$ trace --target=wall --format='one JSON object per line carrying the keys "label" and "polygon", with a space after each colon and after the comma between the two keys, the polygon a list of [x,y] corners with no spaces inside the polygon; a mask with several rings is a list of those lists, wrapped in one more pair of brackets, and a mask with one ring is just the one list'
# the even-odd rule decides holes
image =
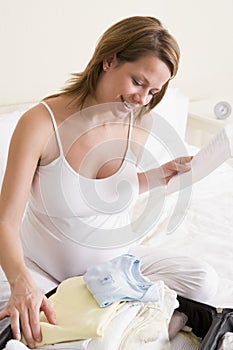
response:
{"label": "wall", "polygon": [[95,45],[100,35],[109,25],[122,18],[133,15],[150,15],[158,17],[178,40],[182,53],[182,59],[179,73],[171,85],[178,87],[193,100],[210,96],[217,96],[223,98],[232,94],[233,88],[233,50],[232,43],[233,23],[232,19],[233,7],[233,0],[131,0],[120,0],[112,2],[105,0],[92,1],[68,0],[0,0],[0,40],[1,44],[0,67],[0,105],[14,103],[38,100],[48,94],[58,90],[69,77],[69,73],[82,70],[92,54]]}

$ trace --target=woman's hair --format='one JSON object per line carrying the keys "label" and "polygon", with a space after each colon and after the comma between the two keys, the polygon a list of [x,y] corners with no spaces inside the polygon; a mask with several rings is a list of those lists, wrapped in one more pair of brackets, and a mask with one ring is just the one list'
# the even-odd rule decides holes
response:
{"label": "woman's hair", "polygon": [[[104,33],[99,40],[93,55],[86,68],[82,73],[74,73],[72,78],[68,82],[61,92],[63,94],[73,96],[75,105],[82,108],[86,99],[89,94],[94,96],[100,74],[103,70],[103,60],[115,54],[119,64],[135,61],[148,54],[154,55],[164,62],[170,70],[172,79],[176,74],[178,69],[180,53],[179,48],[176,41],[163,26],[159,20],[155,18],[146,16],[134,16],[122,20],[113,25],[108,29]],[[168,81],[162,88],[151,100],[144,110],[149,111],[157,105],[163,97],[168,86]]]}

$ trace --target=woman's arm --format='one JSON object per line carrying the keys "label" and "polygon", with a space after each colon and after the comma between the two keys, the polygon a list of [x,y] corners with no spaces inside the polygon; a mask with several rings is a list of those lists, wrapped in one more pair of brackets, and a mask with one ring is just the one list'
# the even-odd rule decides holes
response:
{"label": "woman's arm", "polygon": [[27,112],[20,120],[13,134],[10,146],[8,160],[0,197],[0,263],[5,273],[10,284],[11,292],[11,297],[7,305],[0,313],[0,319],[10,315],[11,319],[11,325],[15,339],[20,339],[20,322],[22,330],[29,345],[33,348],[35,340],[40,341],[41,337],[39,323],[39,310],[43,309],[51,322],[55,322],[53,313],[45,296],[40,292],[25,265],[19,232],[22,218],[36,168],[50,133],[52,132],[50,121],[42,106],[38,105]]}
{"label": "woman's arm", "polygon": [[186,172],[190,170],[190,163],[192,159],[192,156],[188,156],[184,157],[181,157],[164,164],[160,167],[148,170],[149,171],[138,173],[139,185],[140,193],[146,192],[154,188],[159,186],[163,186],[167,185],[169,181],[172,177],[178,173],[181,173]]}

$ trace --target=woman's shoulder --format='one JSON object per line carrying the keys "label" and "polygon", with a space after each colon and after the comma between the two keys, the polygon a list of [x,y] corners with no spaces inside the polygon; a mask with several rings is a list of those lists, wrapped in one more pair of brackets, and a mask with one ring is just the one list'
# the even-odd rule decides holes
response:
{"label": "woman's shoulder", "polygon": [[37,136],[41,138],[41,140],[42,140],[49,137],[48,136],[53,132],[53,125],[48,110],[44,107],[42,103],[37,103],[23,113],[17,124],[15,130],[15,134],[16,132],[21,133],[22,137],[27,137],[29,133],[34,135],[35,137]]}
{"label": "woman's shoulder", "polygon": [[26,122],[33,123],[39,123],[40,125],[47,124],[47,123],[51,124],[53,117],[58,125],[64,121],[71,113],[68,107],[70,99],[58,94],[56,95],[52,95],[45,98],[34,105],[23,114],[21,119]]}

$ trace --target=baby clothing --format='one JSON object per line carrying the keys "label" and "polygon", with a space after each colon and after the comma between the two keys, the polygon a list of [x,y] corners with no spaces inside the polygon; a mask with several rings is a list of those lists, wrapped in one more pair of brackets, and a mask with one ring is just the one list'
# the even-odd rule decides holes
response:
{"label": "baby clothing", "polygon": [[106,308],[100,308],[96,301],[86,286],[82,276],[77,276],[63,281],[58,287],[56,293],[49,298],[56,315],[57,324],[49,324],[43,312],[41,312],[40,322],[42,337],[42,342],[36,344],[37,348],[42,345],[49,344],[87,339],[103,335],[109,323],[123,303],[121,304],[118,302],[112,304]]}
{"label": "baby clothing", "polygon": [[88,350],[151,350],[170,350],[168,332],[168,325],[175,308],[178,308],[178,302],[176,298],[176,293],[164,285],[163,281],[157,281],[155,283],[157,287],[159,298],[159,302],[143,303],[140,301],[125,303],[118,311],[108,326],[102,338],[93,338],[88,345]]}
{"label": "baby clothing", "polygon": [[[87,340],[83,340],[71,342],[61,343],[50,345],[43,346],[35,348],[38,350],[86,350],[88,349],[88,345],[91,339],[85,339]],[[16,340],[9,340],[4,350],[29,350],[29,348],[21,342]]]}
{"label": "baby clothing", "polygon": [[168,326],[173,313],[174,309],[178,307],[177,294],[166,286],[163,281],[157,281],[156,283],[158,290],[159,298],[159,302],[154,302],[142,305],[141,309],[125,331],[122,337],[118,350],[170,350],[170,345],[168,331]]}
{"label": "baby clothing", "polygon": [[[49,297],[57,317],[57,325],[49,324],[42,312],[40,320],[43,341],[36,344],[37,349],[66,350],[70,349],[105,350],[114,349],[129,350],[133,349],[146,350],[150,343],[152,349],[169,349],[168,326],[172,314],[174,310],[178,306],[178,302],[176,298],[176,293],[165,286],[163,281],[156,281],[156,285],[159,297],[159,301],[156,302],[144,303],[140,301],[123,303],[114,303],[105,308],[100,308],[86,287],[82,277],[75,277],[62,282],[58,288],[55,294]],[[14,350],[17,344],[16,341],[10,341],[6,350]],[[21,342],[19,349],[25,350],[27,349]],[[93,339],[79,340],[89,336]]]}
{"label": "baby clothing", "polygon": [[101,307],[105,307],[117,301],[132,301],[139,300],[143,302],[147,302],[158,301],[158,294],[156,284],[151,282],[141,274],[140,269],[140,260],[131,254],[124,254],[109,261],[99,264],[88,269],[84,276],[84,280],[87,286]]}
{"label": "baby clothing", "polygon": [[140,310],[142,306],[142,302],[127,302],[117,311],[115,316],[110,322],[105,332],[102,337],[98,337],[92,338],[88,346],[88,350],[118,350],[120,344],[124,333],[128,328],[135,318]]}

